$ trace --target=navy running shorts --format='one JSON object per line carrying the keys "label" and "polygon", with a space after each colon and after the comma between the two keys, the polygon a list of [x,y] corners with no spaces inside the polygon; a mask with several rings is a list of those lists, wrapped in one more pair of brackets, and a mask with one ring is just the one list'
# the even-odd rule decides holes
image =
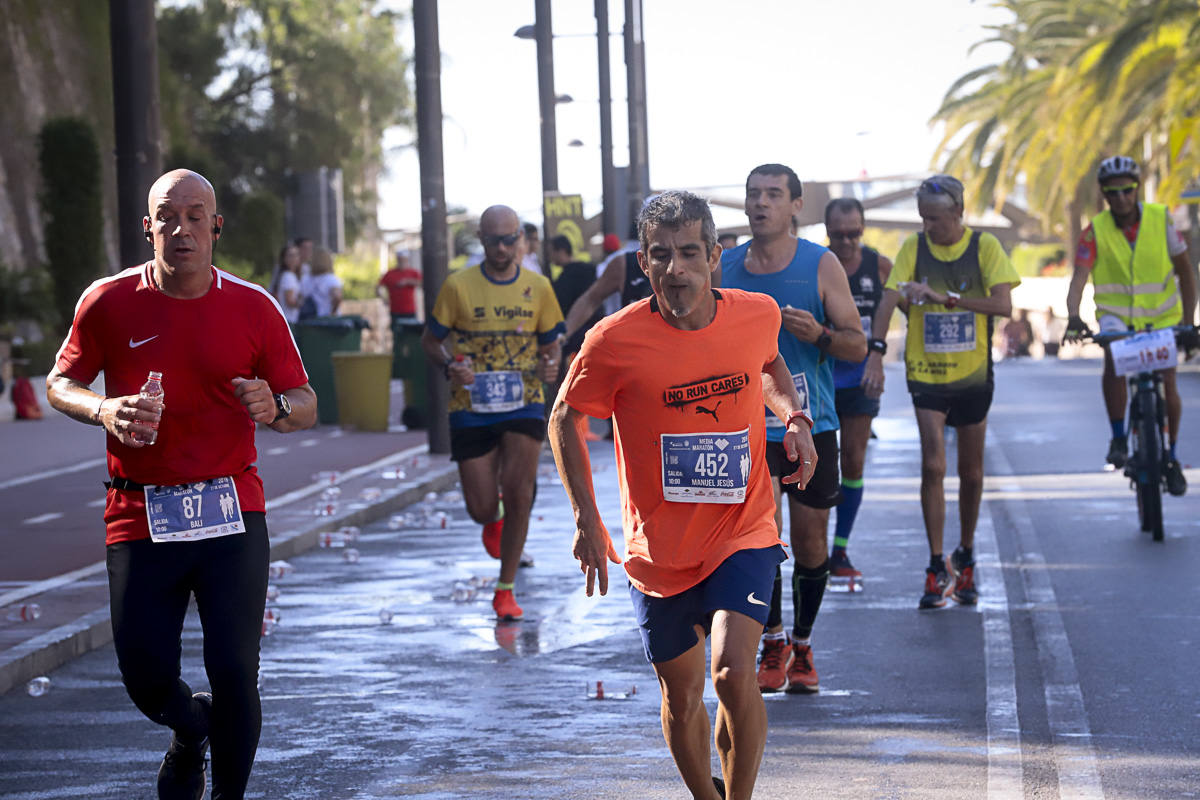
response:
{"label": "navy running shorts", "polygon": [[881,407],[881,402],[879,398],[870,398],[862,386],[854,386],[835,390],[835,406],[838,417],[849,416],[867,416],[873,418],[879,414]]}
{"label": "navy running shorts", "polygon": [[976,424],[985,421],[993,398],[993,387],[982,388],[950,394],[912,393],[913,407],[936,411],[946,414],[946,425],[954,428]]}
{"label": "navy running shorts", "polygon": [[700,625],[707,636],[711,631],[712,615],[719,610],[735,611],[766,625],[777,566],[788,557],[782,546],[774,545],[770,547],[737,551],[720,564],[716,570],[698,584],[677,595],[661,598],[645,594],[630,584],[629,588],[647,658],[652,663],[662,663],[683,655],[699,642],[694,626]]}
{"label": "navy running shorts", "polygon": [[516,432],[530,437],[540,442],[545,438],[545,421],[541,418],[518,418],[489,425],[475,426],[451,429],[450,434],[451,460],[457,462],[468,460],[485,455],[498,447],[505,432]]}
{"label": "navy running shorts", "polygon": [[[801,490],[797,484],[780,484],[784,494],[804,506],[816,509],[827,509],[838,505],[842,499],[839,465],[839,449],[836,429],[812,435],[818,458],[816,468],[805,489]],[[781,479],[795,472],[798,462],[789,461],[782,442],[766,441],[766,458],[769,471],[774,478]]]}

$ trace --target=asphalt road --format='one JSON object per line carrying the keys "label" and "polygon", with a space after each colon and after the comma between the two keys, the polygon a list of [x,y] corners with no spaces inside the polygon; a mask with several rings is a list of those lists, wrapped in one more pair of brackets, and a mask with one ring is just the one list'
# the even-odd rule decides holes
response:
{"label": "asphalt road", "polygon": [[[1200,554],[1200,493],[1166,500],[1167,540],[1156,544],[1138,530],[1133,495],[1123,478],[1100,469],[1108,434],[1100,403],[1096,362],[1000,363],[987,452],[988,479],[977,544],[981,605],[917,612],[926,552],[918,500],[919,448],[901,372],[893,370],[869,455],[864,505],[849,549],[868,581],[862,594],[828,593],[813,636],[821,694],[768,697],[770,733],[756,796],[766,798],[1055,798],[1174,798],[1200,795],[1200,691],[1195,680]],[[642,652],[621,579],[606,598],[586,598],[569,551],[572,518],[546,458],[528,549],[538,562],[519,577],[518,597],[528,613],[525,622],[498,624],[491,618],[487,582],[496,571],[455,497],[443,501],[448,527],[416,510],[394,530],[385,519],[364,530],[355,565],[338,550],[316,550],[292,560],[296,572],[279,581],[281,624],[263,643],[264,734],[249,798],[677,798],[686,796],[660,736],[657,687]],[[152,778],[169,735],[133,710],[118,680],[110,646],[52,672],[50,692],[37,698],[16,690],[0,698],[0,796],[13,799],[153,797]],[[594,444],[597,491],[611,529],[617,531],[616,477],[609,443]],[[204,686],[194,616],[184,635],[185,679]],[[1181,375],[1189,420],[1200,419],[1200,376]],[[1200,457],[1200,428],[1193,421],[1179,448],[1184,461]],[[587,699],[597,680],[610,692],[638,687],[631,699]],[[946,545],[957,544],[957,526],[950,522]]]}

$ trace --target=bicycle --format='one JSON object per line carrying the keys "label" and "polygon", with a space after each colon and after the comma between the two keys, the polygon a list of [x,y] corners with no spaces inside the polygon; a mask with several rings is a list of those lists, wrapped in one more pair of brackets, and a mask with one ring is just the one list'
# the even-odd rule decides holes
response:
{"label": "bicycle", "polygon": [[1106,345],[1113,358],[1114,372],[1121,377],[1128,375],[1131,389],[1127,429],[1132,440],[1132,452],[1123,470],[1136,493],[1139,522],[1142,531],[1150,533],[1155,542],[1164,540],[1164,524],[1162,506],[1162,494],[1166,478],[1165,470],[1167,443],[1165,438],[1166,416],[1161,370],[1173,367],[1178,363],[1179,338],[1189,335],[1194,342],[1198,328],[1189,325],[1153,330],[1147,325],[1145,330],[1137,331],[1085,333],[1084,338]]}

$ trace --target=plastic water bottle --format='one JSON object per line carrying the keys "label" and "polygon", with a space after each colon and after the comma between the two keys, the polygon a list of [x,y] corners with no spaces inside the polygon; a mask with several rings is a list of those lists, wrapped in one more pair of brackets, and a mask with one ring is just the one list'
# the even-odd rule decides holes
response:
{"label": "plastic water bottle", "polygon": [[269,574],[271,578],[278,579],[294,573],[294,567],[288,562],[284,560],[270,562],[269,567]]}
{"label": "plastic water bottle", "polygon": [[387,607],[382,607],[379,612],[379,619],[381,624],[386,625],[390,624],[392,622],[394,614],[392,610]]}
{"label": "plastic water bottle", "polygon": [[278,599],[280,594],[279,588],[273,584],[268,584],[266,591],[266,601],[274,601]]}
{"label": "plastic water bottle", "polygon": [[325,532],[318,535],[318,545],[322,548],[340,548],[345,546],[346,541],[342,534],[334,532]]}
{"label": "plastic water bottle", "polygon": [[41,614],[41,607],[36,603],[25,603],[27,604],[16,605],[9,608],[6,614],[7,620],[12,621],[28,622],[37,619]]}
{"label": "plastic water bottle", "polygon": [[358,550],[354,548],[347,548],[342,552],[343,559],[346,563],[355,564],[359,562],[360,554]]}
{"label": "plastic water bottle", "polygon": [[345,542],[356,542],[359,540],[361,533],[360,529],[356,526],[344,526],[337,531],[342,537]]}
{"label": "plastic water bottle", "polygon": [[[165,395],[162,384],[162,372],[150,371],[147,380],[142,386],[139,392],[139,397],[162,404],[165,399]],[[147,437],[141,440],[145,445],[154,445],[156,441],[159,422],[145,422],[144,424],[152,428],[153,432]]]}
{"label": "plastic water bottle", "polygon": [[29,681],[26,688],[28,694],[33,697],[40,697],[48,692],[51,684],[50,679],[45,676],[38,676]]}

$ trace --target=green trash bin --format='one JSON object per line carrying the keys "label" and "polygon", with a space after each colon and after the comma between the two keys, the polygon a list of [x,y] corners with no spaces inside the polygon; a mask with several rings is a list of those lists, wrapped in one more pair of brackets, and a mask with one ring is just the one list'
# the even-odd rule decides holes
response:
{"label": "green trash bin", "polygon": [[386,432],[388,428],[390,405],[390,367],[391,357],[388,353],[333,352],[332,360],[340,424],[364,431]]}
{"label": "green trash bin", "polygon": [[336,351],[351,351],[356,352],[361,350],[361,330],[369,326],[365,319],[356,315],[318,317],[298,322],[293,325],[293,331],[310,383],[318,398],[318,422],[322,424],[337,424],[339,417],[332,359],[332,353]]}
{"label": "green trash bin", "polygon": [[405,407],[402,420],[408,428],[425,428],[429,418],[427,392],[427,359],[421,344],[421,337],[424,329],[422,325],[409,322],[394,322],[392,326],[393,342],[392,377],[403,381]]}

